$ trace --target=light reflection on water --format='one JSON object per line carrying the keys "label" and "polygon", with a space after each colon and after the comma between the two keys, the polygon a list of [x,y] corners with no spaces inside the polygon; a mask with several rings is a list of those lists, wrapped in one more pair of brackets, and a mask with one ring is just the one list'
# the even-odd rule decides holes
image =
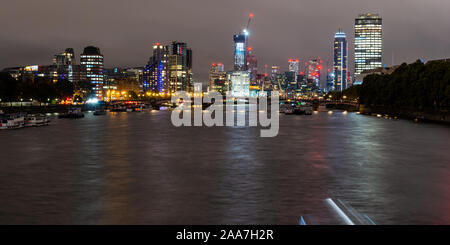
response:
{"label": "light reflection on water", "polygon": [[449,127],[431,124],[417,124],[407,121],[395,121],[335,111],[331,114],[322,112],[308,116],[280,116],[280,130],[277,138],[260,138],[260,129],[244,127],[186,127],[176,128],[171,125],[169,111],[135,113],[114,113],[96,117],[91,114],[80,120],[52,120],[52,126],[0,132],[0,224],[296,224],[300,215],[312,215],[321,223],[329,222],[329,215],[322,202],[328,197],[344,200],[358,211],[369,216],[378,224],[450,224],[450,177]]}

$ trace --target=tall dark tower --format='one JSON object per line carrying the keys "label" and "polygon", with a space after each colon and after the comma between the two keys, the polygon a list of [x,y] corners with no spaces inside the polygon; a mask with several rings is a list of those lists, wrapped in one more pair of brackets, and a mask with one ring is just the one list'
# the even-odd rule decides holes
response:
{"label": "tall dark tower", "polygon": [[178,42],[174,41],[172,44],[172,50],[169,61],[169,80],[170,78],[169,90],[170,92],[181,91],[186,91],[190,92],[193,90],[192,77],[192,50],[188,48],[186,43],[182,42]]}
{"label": "tall dark tower", "polygon": [[244,34],[237,34],[235,35],[234,36],[234,42],[235,46],[234,53],[234,70],[237,71],[245,71],[246,69],[246,35]]}
{"label": "tall dark tower", "polygon": [[247,49],[246,58],[246,68],[250,74],[250,77],[251,85],[257,85],[257,76],[258,66],[257,59],[256,55],[253,54],[253,49],[252,47],[248,47]]}
{"label": "tall dark tower", "polygon": [[169,83],[168,80],[168,66],[169,60],[170,50],[168,45],[163,45],[158,42],[153,45],[153,54],[144,70],[143,79],[144,77],[144,82],[143,86],[145,91],[154,92],[160,93],[169,91],[167,89]]}
{"label": "tall dark tower", "polygon": [[103,100],[103,92],[104,76],[103,71],[104,65],[103,56],[100,52],[100,48],[92,46],[87,46],[84,50],[80,57],[81,64],[86,73],[87,80],[93,85],[96,97],[99,100]]}
{"label": "tall dark tower", "polygon": [[339,91],[344,91],[347,87],[348,62],[348,46],[345,33],[339,30],[335,35],[334,46],[334,73],[333,86],[332,90]]}
{"label": "tall dark tower", "polygon": [[360,75],[363,71],[370,70],[382,67],[382,18],[376,14],[372,14],[368,13],[359,15],[355,20],[355,42],[354,46],[355,50],[355,75]]}

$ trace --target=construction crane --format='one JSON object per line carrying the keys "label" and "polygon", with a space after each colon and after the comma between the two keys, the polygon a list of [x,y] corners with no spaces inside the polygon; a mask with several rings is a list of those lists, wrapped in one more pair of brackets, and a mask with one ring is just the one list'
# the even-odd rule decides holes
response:
{"label": "construction crane", "polygon": [[254,16],[252,12],[251,14],[250,12],[248,22],[246,28],[247,31],[248,29],[250,24],[252,19],[253,19]]}
{"label": "construction crane", "polygon": [[248,31],[251,21],[252,20],[254,16],[253,13],[250,13],[249,16],[249,18],[245,29],[243,30],[243,34],[247,36],[248,36],[249,32]]}

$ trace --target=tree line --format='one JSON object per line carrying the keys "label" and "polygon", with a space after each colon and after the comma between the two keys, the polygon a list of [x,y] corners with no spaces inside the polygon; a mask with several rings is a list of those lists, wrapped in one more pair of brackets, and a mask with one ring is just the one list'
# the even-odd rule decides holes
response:
{"label": "tree line", "polygon": [[13,78],[9,73],[0,72],[0,98],[2,102],[27,101],[32,100],[42,102],[51,102],[57,100],[61,101],[68,98],[80,101],[86,100],[90,96],[93,94],[93,89],[92,84],[85,80],[73,83],[64,78],[59,78],[55,83],[52,79],[45,77],[40,77],[36,76],[30,77],[18,77],[18,79]]}
{"label": "tree line", "polygon": [[359,103],[370,107],[379,106],[397,109],[431,110],[440,111],[450,109],[450,62],[440,61],[432,61],[425,64],[419,60],[411,64],[402,63],[392,74],[385,74],[381,75],[375,74],[369,75],[364,78],[362,85],[353,86],[342,92],[334,92],[329,94],[334,99],[343,99],[345,95],[347,99],[353,100],[356,99]]}

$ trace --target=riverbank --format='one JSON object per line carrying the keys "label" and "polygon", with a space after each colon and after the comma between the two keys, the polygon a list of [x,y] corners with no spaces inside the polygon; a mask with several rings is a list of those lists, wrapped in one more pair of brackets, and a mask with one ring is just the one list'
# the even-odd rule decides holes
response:
{"label": "riverbank", "polygon": [[[69,109],[70,105],[49,105],[47,106],[16,106],[4,107],[0,107],[0,110],[7,114],[23,112],[23,113],[32,114],[36,114],[57,113],[67,113],[68,109]],[[94,110],[95,108],[94,106],[88,105],[81,105],[82,111]]]}
{"label": "riverbank", "polygon": [[384,107],[378,106],[380,107],[369,107],[361,105],[359,109],[360,113],[365,115],[369,115],[380,114],[384,116],[388,115],[390,117],[395,117],[403,119],[413,120],[416,122],[429,122],[450,125],[450,112],[440,111],[435,111],[427,110],[419,111],[406,108],[407,109],[392,108]]}
{"label": "riverbank", "polygon": [[329,109],[343,110],[351,112],[355,112],[359,111],[359,107],[354,105],[346,104],[328,104],[327,103],[326,108]]}

